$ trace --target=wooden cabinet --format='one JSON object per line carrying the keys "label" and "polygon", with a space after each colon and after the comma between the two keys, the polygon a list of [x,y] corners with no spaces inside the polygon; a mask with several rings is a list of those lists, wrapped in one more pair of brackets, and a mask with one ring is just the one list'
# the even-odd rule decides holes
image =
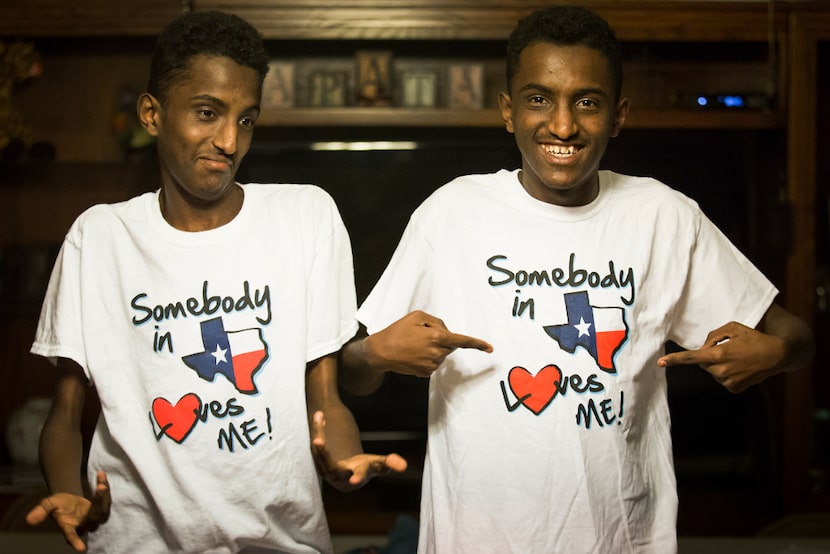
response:
{"label": "wooden cabinet", "polygon": [[180,0],[124,0],[120,1],[106,0],[4,0],[0,5],[0,37],[42,37],[139,36],[156,35],[173,18],[182,12],[185,4]]}

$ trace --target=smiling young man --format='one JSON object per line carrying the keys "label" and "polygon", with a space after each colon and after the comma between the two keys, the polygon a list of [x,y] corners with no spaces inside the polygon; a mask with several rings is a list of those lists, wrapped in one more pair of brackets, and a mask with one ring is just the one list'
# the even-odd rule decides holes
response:
{"label": "smiling young man", "polygon": [[[122,203],[92,207],[73,222],[52,273],[32,352],[55,360],[63,373],[41,439],[41,463],[51,493],[27,517],[32,525],[52,517],[72,547],[81,552],[87,548],[99,552],[258,552],[325,553],[333,551],[321,499],[319,474],[343,491],[358,487],[378,473],[406,468],[401,457],[363,454],[354,420],[338,397],[336,352],[356,331],[352,260],[348,236],[331,197],[313,185],[238,184],[235,173],[250,147],[269,59],[257,30],[238,17],[218,12],[196,12],[180,17],[163,30],[153,55],[148,91],[138,99],[138,119],[157,141],[161,188]],[[88,459],[88,479],[97,484],[88,500],[82,478],[81,420],[89,386],[95,387],[101,408]]]}
{"label": "smiling young man", "polygon": [[[739,391],[775,373],[800,367],[812,356],[812,335],[804,323],[773,303],[778,291],[702,214],[695,202],[657,181],[598,170],[609,140],[619,133],[628,112],[628,101],[621,97],[621,50],[608,24],[592,11],[577,7],[552,7],[523,18],[508,40],[507,89],[500,97],[501,114],[522,155],[521,169],[461,177],[440,188],[414,212],[389,266],[357,314],[371,335],[345,346],[343,383],[354,393],[372,392],[387,371],[430,377],[428,446],[423,478],[419,553],[674,553],[677,498],[673,471],[665,367],[679,363],[699,363],[730,390]],[[694,350],[664,356],[668,339]]]}

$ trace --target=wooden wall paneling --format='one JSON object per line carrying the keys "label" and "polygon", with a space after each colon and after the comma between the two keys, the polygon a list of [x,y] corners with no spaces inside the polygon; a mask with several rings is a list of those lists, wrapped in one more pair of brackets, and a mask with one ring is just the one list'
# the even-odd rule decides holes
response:
{"label": "wooden wall paneling", "polygon": [[[535,0],[448,0],[441,2],[426,0],[193,0],[193,9],[220,9],[236,13],[252,22],[269,39],[505,39],[518,19],[535,9],[547,6],[550,2]],[[766,41],[770,4],[766,2],[696,2],[608,1],[572,2],[593,8],[607,18],[622,40],[653,41],[708,41],[733,40]],[[773,9],[779,13],[786,13],[777,2]],[[781,16],[780,21],[783,27],[785,18]]]}
{"label": "wooden wall paneling", "polygon": [[41,37],[80,36],[153,36],[159,33],[165,24],[183,12],[187,2],[183,0],[1,0],[0,5],[0,36]]}
{"label": "wooden wall paneling", "polygon": [[[818,158],[816,125],[818,96],[817,91],[818,52],[817,45],[820,40],[830,40],[830,11],[827,4],[807,3],[794,7],[790,20],[790,41],[788,101],[787,187],[792,209],[792,248],[787,265],[786,304],[789,309],[809,322],[813,321],[816,298],[816,182]],[[802,509],[809,500],[810,492],[809,472],[813,444],[812,375],[813,367],[784,376],[784,393],[782,446],[783,486],[785,509]],[[819,370],[824,370],[821,359],[814,361]],[[817,337],[816,341],[823,341],[828,337]]]}

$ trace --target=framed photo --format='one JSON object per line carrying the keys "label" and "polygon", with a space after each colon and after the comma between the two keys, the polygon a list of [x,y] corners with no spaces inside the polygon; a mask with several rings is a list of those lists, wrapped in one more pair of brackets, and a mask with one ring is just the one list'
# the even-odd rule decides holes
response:
{"label": "framed photo", "polygon": [[462,64],[451,64],[448,71],[449,75],[448,107],[454,109],[482,109],[484,105],[484,71],[483,64],[475,63],[464,63]]}

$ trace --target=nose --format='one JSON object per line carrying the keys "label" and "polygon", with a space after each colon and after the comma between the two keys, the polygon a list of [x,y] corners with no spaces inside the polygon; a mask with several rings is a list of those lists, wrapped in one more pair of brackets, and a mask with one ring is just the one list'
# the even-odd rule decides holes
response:
{"label": "nose", "polygon": [[221,121],[213,138],[213,146],[228,156],[235,154],[238,146],[238,135],[239,131],[236,121],[226,118]]}
{"label": "nose", "polygon": [[555,136],[560,139],[565,140],[570,138],[576,134],[577,130],[572,108],[570,105],[557,105],[552,109],[548,123],[548,130]]}

